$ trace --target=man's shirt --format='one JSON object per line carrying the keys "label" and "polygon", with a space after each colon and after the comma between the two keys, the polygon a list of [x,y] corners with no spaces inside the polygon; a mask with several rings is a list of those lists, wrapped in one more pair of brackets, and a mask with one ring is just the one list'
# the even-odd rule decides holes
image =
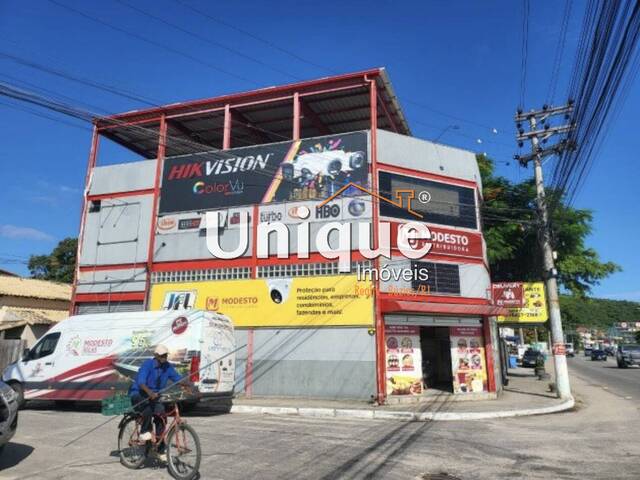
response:
{"label": "man's shirt", "polygon": [[130,395],[145,394],[139,386],[144,384],[151,390],[157,393],[166,387],[169,379],[173,382],[177,382],[182,378],[175,369],[172,364],[168,362],[160,363],[153,358],[145,361],[140,368],[134,382],[131,386],[129,392]]}

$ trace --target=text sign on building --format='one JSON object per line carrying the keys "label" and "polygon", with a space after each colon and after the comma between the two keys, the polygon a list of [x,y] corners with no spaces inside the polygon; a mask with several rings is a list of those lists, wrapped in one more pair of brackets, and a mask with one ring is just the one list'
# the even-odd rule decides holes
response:
{"label": "text sign on building", "polygon": [[505,307],[515,307],[520,308],[524,307],[524,297],[523,284],[520,282],[505,282],[501,283],[492,283],[492,297],[494,305]]}
{"label": "text sign on building", "polygon": [[364,187],[368,187],[368,144],[366,131],[346,134],[212,152],[187,155],[165,159],[159,213],[171,213],[268,203],[277,201],[318,200],[328,198],[342,187],[350,182]]}
{"label": "text sign on building", "polygon": [[269,327],[369,326],[373,325],[373,296],[372,283],[367,280],[358,281],[356,275],[339,275],[335,276],[281,278],[158,284],[152,287],[150,304],[152,310],[163,310],[179,292],[191,292],[195,301],[193,308],[214,311],[227,315],[236,327]]}
{"label": "text sign on building", "polygon": [[[426,242],[431,243],[432,247],[430,251],[431,254],[437,254],[483,259],[483,244],[481,234],[467,231],[445,228],[426,223],[431,233],[431,239],[410,240],[409,244],[414,248],[422,248]],[[397,232],[401,224],[397,222],[391,222],[391,231],[392,247],[397,249]]]}
{"label": "text sign on building", "polygon": [[547,321],[548,315],[544,284],[541,282],[522,283],[523,293],[523,307],[507,307],[509,311],[509,315],[505,316],[498,316],[497,321],[501,323],[543,323]]}

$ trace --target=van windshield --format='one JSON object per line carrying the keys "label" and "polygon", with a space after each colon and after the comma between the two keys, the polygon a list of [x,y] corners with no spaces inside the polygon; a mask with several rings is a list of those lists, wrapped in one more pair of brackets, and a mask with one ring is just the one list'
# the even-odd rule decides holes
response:
{"label": "van windshield", "polygon": [[46,335],[41,341],[36,344],[29,355],[30,359],[37,359],[45,357],[52,354],[54,352],[60,337],[60,332],[57,332]]}

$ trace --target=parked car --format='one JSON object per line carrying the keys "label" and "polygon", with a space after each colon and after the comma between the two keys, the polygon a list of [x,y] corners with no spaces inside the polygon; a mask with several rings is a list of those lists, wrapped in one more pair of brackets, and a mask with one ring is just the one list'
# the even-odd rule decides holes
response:
{"label": "parked car", "polygon": [[622,344],[624,345],[619,345],[617,350],[616,355],[617,364],[619,368],[626,368],[631,365],[640,365],[640,345],[634,344]]}
{"label": "parked car", "polygon": [[17,428],[18,418],[18,396],[12,388],[4,382],[0,381],[0,453],[13,436]]}
{"label": "parked car", "polygon": [[524,353],[522,360],[522,367],[535,367],[537,361],[540,357],[544,362],[544,355],[540,351],[529,349]]}
{"label": "parked car", "polygon": [[589,346],[585,346],[584,349],[584,356],[586,356],[586,357],[590,356],[593,349],[593,348]]}
{"label": "parked car", "polygon": [[575,351],[573,343],[565,343],[565,352],[567,357],[574,357],[575,355]]}
{"label": "parked car", "polygon": [[598,361],[602,360],[607,361],[607,357],[608,358],[607,354],[604,350],[600,349],[593,349],[591,353],[591,360],[594,361]]}

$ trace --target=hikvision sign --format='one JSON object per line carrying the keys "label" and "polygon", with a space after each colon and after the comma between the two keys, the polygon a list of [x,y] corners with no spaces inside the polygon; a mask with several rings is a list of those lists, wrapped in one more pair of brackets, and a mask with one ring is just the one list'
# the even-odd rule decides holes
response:
{"label": "hikvision sign", "polygon": [[[382,257],[390,259],[392,244],[408,259],[420,259],[427,255],[433,247],[431,230],[422,222],[407,222],[398,225],[393,242],[391,236],[391,223],[379,222],[379,246],[371,249],[372,241],[371,223],[361,222],[357,224],[359,243],[358,250],[367,260]],[[276,258],[290,258],[290,235],[297,235],[297,258],[305,259],[310,257],[310,222],[304,222],[294,225],[274,221],[259,223],[257,229],[257,259],[269,258],[271,236],[275,234]],[[321,255],[326,259],[338,260],[339,270],[346,273],[351,271],[351,247],[353,222],[330,221],[323,224],[315,234],[315,242]],[[250,230],[248,212],[240,212],[238,244],[234,250],[226,251],[221,248],[219,235],[224,221],[219,212],[206,212],[206,241],[207,247],[212,256],[219,259],[234,259],[242,257],[248,249]],[[337,244],[335,248],[330,245],[330,237],[337,238]]]}

